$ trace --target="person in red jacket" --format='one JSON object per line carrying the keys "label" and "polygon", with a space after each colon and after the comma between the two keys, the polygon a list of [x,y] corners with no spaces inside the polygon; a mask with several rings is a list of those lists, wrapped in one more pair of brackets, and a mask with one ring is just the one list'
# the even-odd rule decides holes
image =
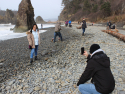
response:
{"label": "person in red jacket", "polygon": [[[90,51],[90,55],[89,55],[86,50],[83,55],[87,57],[87,65],[84,72],[83,73],[79,80],[77,84],[78,87],[79,85],[79,91],[83,94],[108,94],[112,92],[114,90],[115,86],[115,82],[114,78],[110,69],[110,60],[109,58],[100,47],[98,44],[93,44],[92,46],[91,44]],[[92,77],[92,79],[90,84],[86,84],[84,83],[91,79]]]}

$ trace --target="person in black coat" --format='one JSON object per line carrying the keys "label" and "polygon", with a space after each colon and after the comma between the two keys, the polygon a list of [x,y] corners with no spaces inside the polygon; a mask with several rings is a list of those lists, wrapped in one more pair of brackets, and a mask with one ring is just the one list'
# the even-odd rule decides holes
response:
{"label": "person in black coat", "polygon": [[[90,48],[90,54],[89,56],[86,50],[83,55],[87,57],[87,65],[84,72],[83,73],[79,80],[77,84],[78,87],[79,85],[79,91],[83,94],[108,94],[112,92],[114,90],[115,86],[115,82],[114,78],[110,69],[110,61],[109,57],[105,54],[103,50],[101,50],[99,45],[97,44],[93,44]],[[91,79],[92,77],[91,84],[86,84],[84,83]]]}
{"label": "person in black coat", "polygon": [[84,18],[83,17],[82,25],[82,29],[83,31],[82,36],[83,36],[85,32],[85,28],[87,28],[86,22]]}

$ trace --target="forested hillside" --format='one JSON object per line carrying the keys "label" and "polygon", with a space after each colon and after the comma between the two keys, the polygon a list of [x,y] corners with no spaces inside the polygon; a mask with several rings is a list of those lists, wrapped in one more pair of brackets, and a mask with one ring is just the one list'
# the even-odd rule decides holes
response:
{"label": "forested hillside", "polygon": [[99,21],[107,21],[109,19],[113,21],[117,22],[125,20],[125,0],[62,0],[62,4],[64,5],[64,8],[59,17],[59,20],[67,20],[71,19],[73,21],[78,21],[82,19],[82,18],[86,18],[87,20],[96,22]]}

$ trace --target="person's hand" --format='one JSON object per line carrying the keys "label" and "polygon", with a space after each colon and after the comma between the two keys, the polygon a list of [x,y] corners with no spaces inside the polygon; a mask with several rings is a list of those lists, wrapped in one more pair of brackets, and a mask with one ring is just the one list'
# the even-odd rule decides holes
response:
{"label": "person's hand", "polygon": [[85,50],[83,55],[87,57],[89,56],[87,55],[89,55],[87,51],[86,52]]}

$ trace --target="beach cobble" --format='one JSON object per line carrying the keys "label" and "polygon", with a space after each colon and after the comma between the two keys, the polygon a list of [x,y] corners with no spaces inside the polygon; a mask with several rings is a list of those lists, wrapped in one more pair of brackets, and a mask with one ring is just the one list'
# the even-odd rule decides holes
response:
{"label": "beach cobble", "polygon": [[[124,42],[108,34],[101,31],[101,30],[105,29],[104,27],[94,26],[90,26],[86,29],[85,36],[82,36],[82,30],[80,29],[76,29],[76,25],[71,28],[65,28],[64,31],[62,29],[62,33],[64,40],[63,42],[50,43],[52,45],[51,46],[45,45],[49,43],[44,44],[44,41],[47,42],[46,39],[47,38],[53,37],[48,35],[42,37],[43,39],[41,44],[42,46],[42,43],[46,46],[44,48],[44,46],[39,49],[39,56],[42,52],[42,55],[38,58],[42,60],[35,61],[33,65],[27,66],[23,72],[19,72],[14,76],[12,76],[5,81],[0,84],[0,93],[3,94],[55,94],[81,94],[78,89],[76,85],[78,81],[79,78],[83,72],[86,66],[86,58],[80,54],[81,48],[81,47],[85,47],[85,50],[89,52],[89,47],[94,43],[98,43],[104,51],[110,58],[111,62],[111,69],[115,79],[116,83],[115,89],[112,94],[125,94],[125,62],[124,64],[125,58],[124,59],[125,53],[125,47]],[[27,64],[26,59],[28,62],[28,59],[24,58],[24,61],[21,63],[23,67],[25,62]],[[52,48],[53,46],[53,50],[47,50]],[[27,58],[28,58],[29,53],[27,53]],[[86,82],[90,84],[90,81]],[[69,34],[67,38],[67,35],[64,34]],[[23,49],[21,52],[24,51]],[[4,62],[7,60],[5,59],[6,60],[2,62]],[[12,50],[11,47],[10,50]],[[21,59],[17,60],[18,61]]]}

